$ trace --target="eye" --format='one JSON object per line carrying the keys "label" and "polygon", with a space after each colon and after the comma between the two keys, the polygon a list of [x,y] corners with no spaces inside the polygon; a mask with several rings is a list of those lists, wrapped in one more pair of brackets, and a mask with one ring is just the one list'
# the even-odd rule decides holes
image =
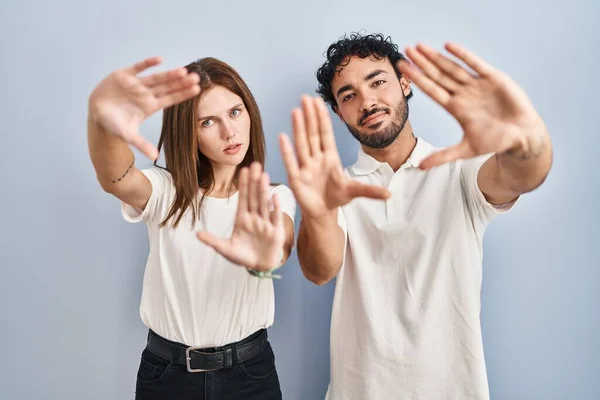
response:
{"label": "eye", "polygon": [[355,95],[354,94],[350,94],[348,95],[347,95],[343,97],[342,102],[344,102],[344,103],[351,100]]}
{"label": "eye", "polygon": [[236,117],[240,115],[242,113],[241,109],[237,108],[235,109],[230,112],[230,116],[232,117]]}
{"label": "eye", "polygon": [[214,121],[212,119],[208,119],[204,121],[203,121],[201,125],[204,127],[208,127],[214,124]]}
{"label": "eye", "polygon": [[384,81],[386,80],[379,80],[375,82],[372,85],[372,87],[375,87],[380,85],[386,82]]}

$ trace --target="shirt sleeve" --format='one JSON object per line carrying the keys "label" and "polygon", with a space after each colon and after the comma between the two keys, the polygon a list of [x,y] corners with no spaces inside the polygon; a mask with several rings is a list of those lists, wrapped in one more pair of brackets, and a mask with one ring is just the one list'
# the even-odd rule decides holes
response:
{"label": "shirt sleeve", "polygon": [[132,206],[124,202],[121,202],[121,210],[123,218],[130,223],[137,223],[141,221],[147,224],[160,224],[168,214],[170,208],[174,197],[175,191],[171,175],[168,171],[160,168],[150,168],[141,170],[141,171],[150,181],[152,188],[152,192],[146,206],[143,210]]}
{"label": "shirt sleeve", "polygon": [[488,154],[461,161],[461,182],[463,190],[469,210],[471,218],[483,224],[487,224],[497,215],[510,211],[517,201],[518,198],[510,202],[500,205],[494,205],[488,202],[480,188],[477,181],[479,171],[484,162],[488,160],[493,154]]}
{"label": "shirt sleeve", "polygon": [[271,197],[269,205],[270,212],[273,210],[272,196],[276,194],[278,198],[281,210],[287,215],[288,215],[294,225],[296,210],[296,201],[292,191],[286,186],[282,184],[273,187],[271,191]]}

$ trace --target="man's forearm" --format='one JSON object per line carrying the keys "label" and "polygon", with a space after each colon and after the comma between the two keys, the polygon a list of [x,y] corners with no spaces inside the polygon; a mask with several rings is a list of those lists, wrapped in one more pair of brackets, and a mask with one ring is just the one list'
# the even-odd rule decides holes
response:
{"label": "man's forearm", "polygon": [[303,218],[299,231],[297,251],[302,270],[307,279],[319,285],[325,284],[335,277],[340,270],[343,260],[343,254],[345,242],[345,234],[341,228],[337,223],[337,210],[328,215],[319,219]]}

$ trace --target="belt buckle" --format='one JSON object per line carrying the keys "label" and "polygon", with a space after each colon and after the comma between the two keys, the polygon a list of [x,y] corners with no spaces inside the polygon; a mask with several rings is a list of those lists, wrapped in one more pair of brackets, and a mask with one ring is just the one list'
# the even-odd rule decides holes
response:
{"label": "belt buckle", "polygon": [[203,348],[199,347],[193,347],[189,346],[191,347],[186,348],[186,367],[188,372],[193,373],[204,372],[208,372],[218,370],[218,368],[212,369],[195,369],[191,368],[191,360],[190,353],[191,351],[195,351],[198,353],[203,354],[207,354],[209,353],[204,353],[197,351]]}

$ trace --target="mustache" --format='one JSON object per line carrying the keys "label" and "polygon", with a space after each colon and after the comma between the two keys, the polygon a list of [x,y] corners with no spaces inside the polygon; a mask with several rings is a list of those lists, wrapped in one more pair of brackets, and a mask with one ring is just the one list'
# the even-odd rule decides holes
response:
{"label": "mustache", "polygon": [[378,112],[385,112],[389,114],[390,110],[387,108],[380,107],[378,108],[374,108],[364,113],[363,114],[359,120],[359,126],[363,126],[364,121],[372,115]]}

